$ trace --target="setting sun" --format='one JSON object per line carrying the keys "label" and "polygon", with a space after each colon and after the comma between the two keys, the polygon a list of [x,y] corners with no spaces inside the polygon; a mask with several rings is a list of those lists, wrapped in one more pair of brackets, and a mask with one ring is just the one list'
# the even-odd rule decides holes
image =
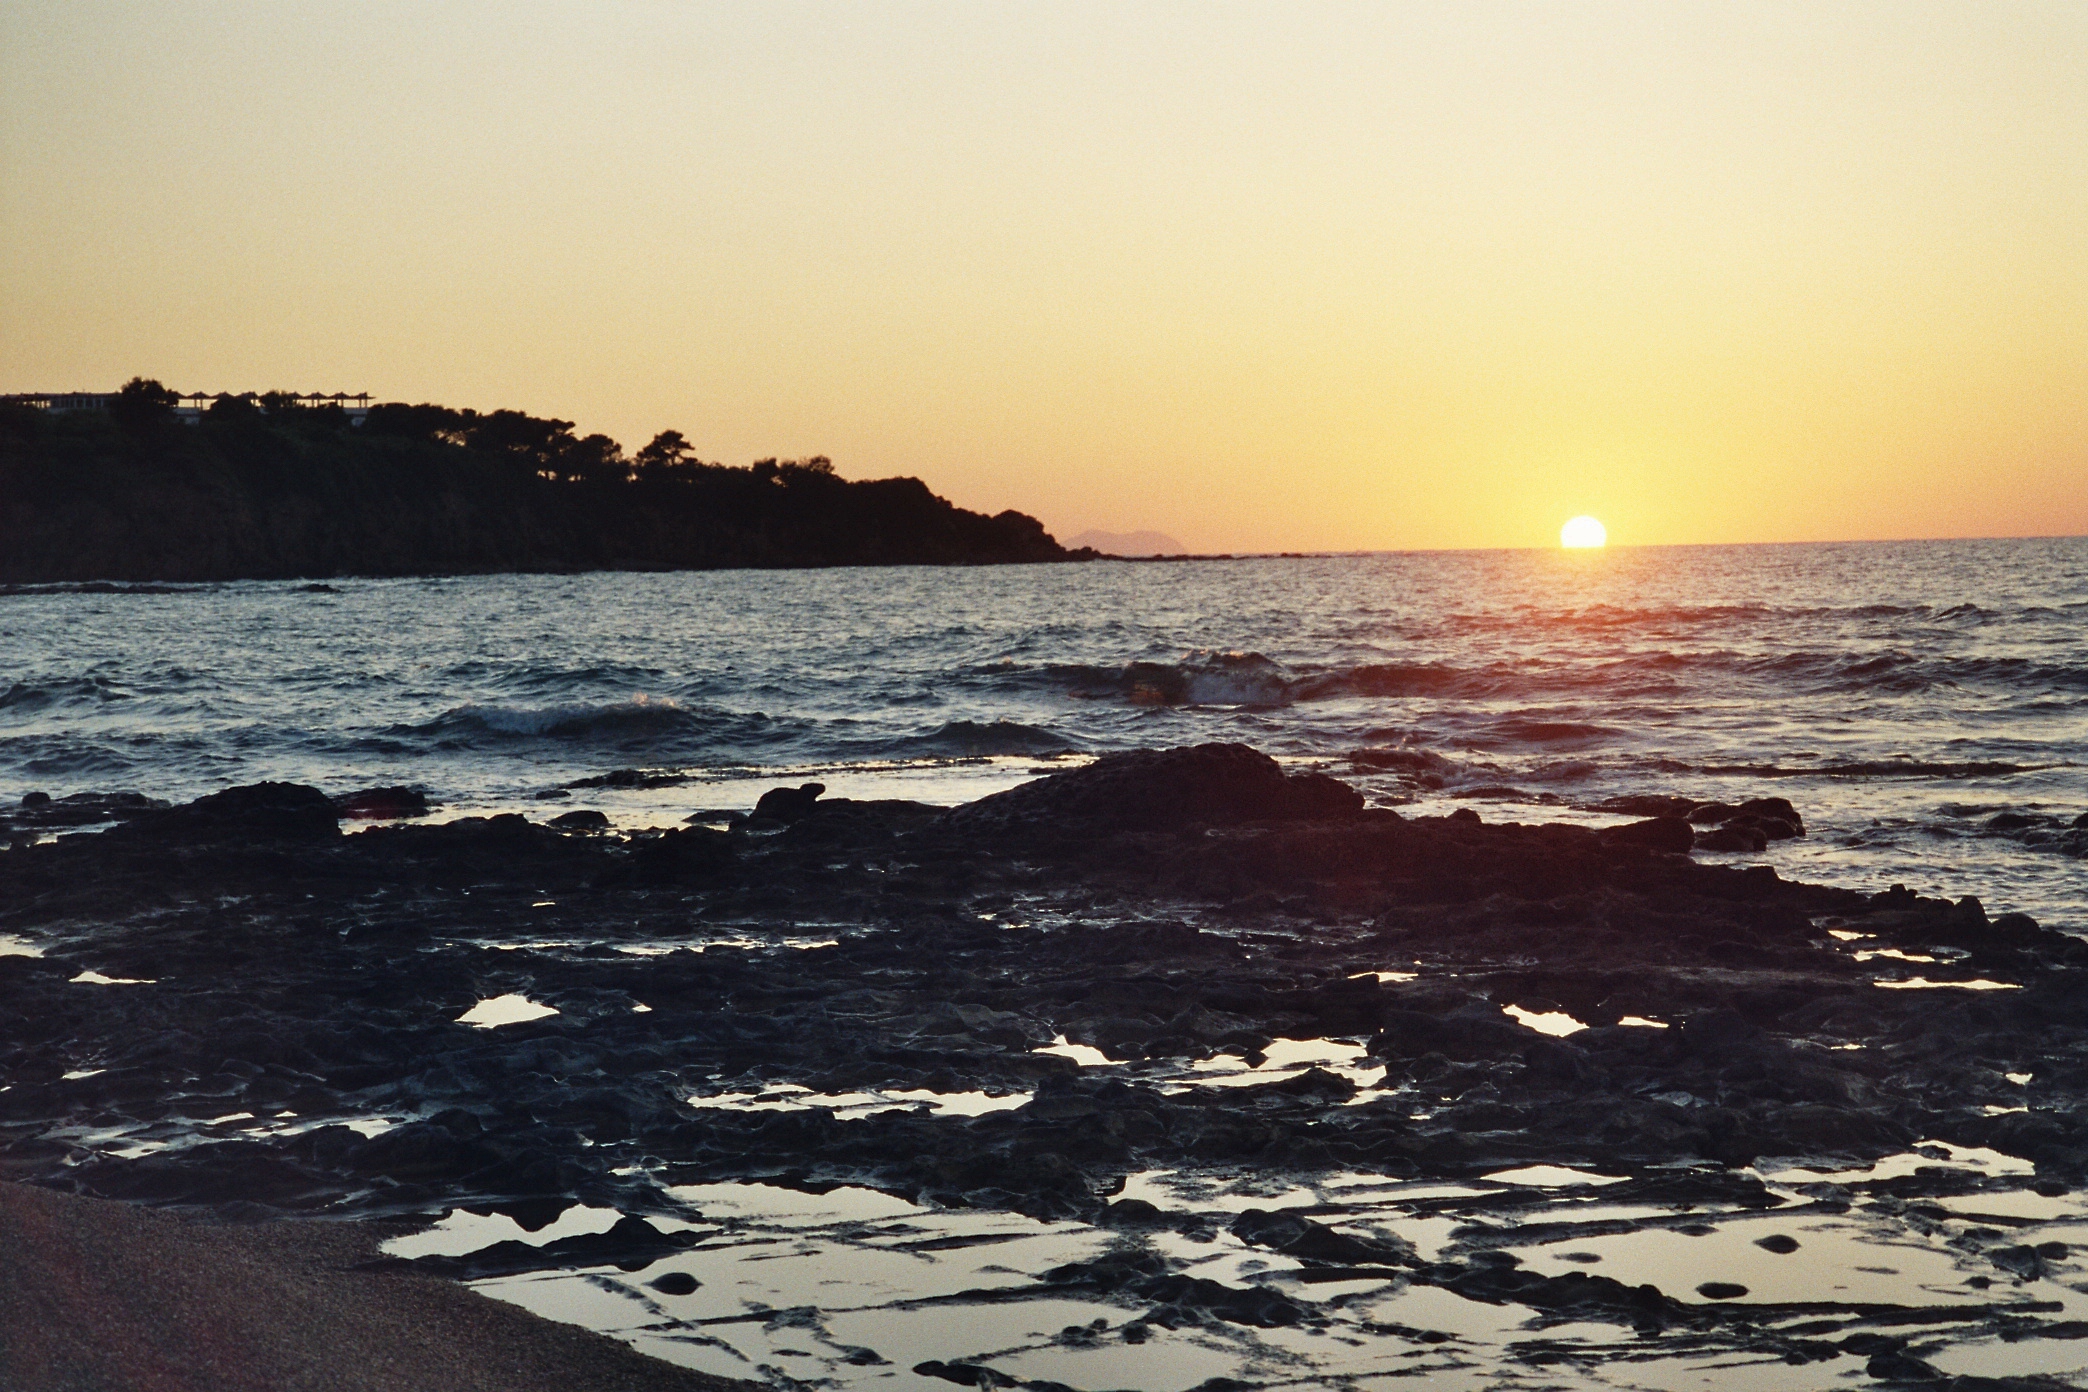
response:
{"label": "setting sun", "polygon": [[1562,526],[1560,534],[1560,545],[1566,548],[1600,548],[1606,544],[1606,528],[1597,518],[1583,515],[1572,518]]}

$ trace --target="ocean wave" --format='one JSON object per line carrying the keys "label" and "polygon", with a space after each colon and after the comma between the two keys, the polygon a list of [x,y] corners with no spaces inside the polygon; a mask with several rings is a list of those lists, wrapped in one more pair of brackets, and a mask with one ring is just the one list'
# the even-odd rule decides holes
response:
{"label": "ocean wave", "polygon": [[178,595],[206,592],[219,587],[214,583],[180,584],[152,582],[127,582],[88,581],[39,584],[0,584],[0,597],[24,597],[70,595]]}
{"label": "ocean wave", "polygon": [[1609,699],[1673,694],[1683,689],[1677,674],[1697,661],[1687,656],[1662,653],[1594,665],[1532,662],[1497,662],[1468,667],[1440,661],[1360,663],[1297,673],[1257,652],[1201,652],[1175,663],[1141,660],[1118,666],[1060,665],[1034,669],[1003,662],[970,670],[1003,685],[1055,688],[1078,699],[1125,700],[1135,705],[1198,706],[1274,709],[1303,703],[1350,699],[1492,700],[1501,698],[1587,694]]}
{"label": "ocean wave", "polygon": [[1939,688],[2002,687],[2017,691],[2088,691],[2088,665],[2010,657],[1935,657],[1894,650],[1855,656],[1844,653],[1801,651],[1764,658],[1739,659],[1731,665],[1738,675],[1828,694],[1879,692],[1890,694],[1917,694]]}
{"label": "ocean wave", "polygon": [[1115,669],[1084,665],[1054,667],[1046,670],[1068,686],[1071,696],[1090,699],[1122,698],[1139,705],[1277,707],[1292,703],[1293,682],[1280,665],[1258,652],[1202,651],[1192,653],[1179,662],[1133,661]]}
{"label": "ocean wave", "polygon": [[95,704],[132,699],[130,694],[105,678],[91,676],[38,681],[15,681],[0,693],[0,710],[28,713],[68,704]]}
{"label": "ocean wave", "polygon": [[394,728],[394,734],[433,740],[446,747],[536,741],[610,745],[627,748],[669,746],[688,747],[769,743],[775,736],[774,723],[764,716],[683,707],[671,699],[641,695],[618,701],[531,707],[473,703],[460,706],[424,724]]}
{"label": "ocean wave", "polygon": [[954,720],[931,732],[895,741],[890,750],[901,757],[945,756],[970,757],[1002,755],[1017,756],[1039,756],[1077,751],[1077,745],[1052,731],[1004,719],[987,722]]}
{"label": "ocean wave", "polygon": [[[541,666],[533,664],[472,659],[445,667],[440,679],[445,685],[467,689],[491,690],[505,696],[540,699],[568,693],[578,697],[593,692],[637,689],[665,684],[668,675],[660,668],[608,662],[582,666]],[[649,697],[655,702],[666,698]]]}
{"label": "ocean wave", "polygon": [[1959,780],[2007,776],[2064,766],[2051,764],[2021,764],[1999,761],[1933,761],[1908,758],[1843,762],[1806,766],[1785,766],[1773,764],[1752,764],[1677,766],[1691,772],[1715,775],[1740,775],[1770,778],[1824,777],[1851,778],[1905,778]]}

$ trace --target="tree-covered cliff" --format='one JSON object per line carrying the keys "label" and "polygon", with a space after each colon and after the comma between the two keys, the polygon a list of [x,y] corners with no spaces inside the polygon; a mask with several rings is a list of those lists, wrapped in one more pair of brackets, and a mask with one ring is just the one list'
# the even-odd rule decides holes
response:
{"label": "tree-covered cliff", "polygon": [[991,517],[957,508],[911,477],[847,482],[823,458],[728,467],[698,461],[678,432],[666,432],[631,457],[605,435],[575,436],[571,423],[502,410],[484,414],[429,405],[379,405],[357,426],[337,408],[307,408],[281,397],[221,398],[193,426],[175,418],[171,393],[134,381],[106,412],[52,413],[0,406],[0,582],[203,580],[532,571],[1038,562],[1075,559],[1028,516],[1010,510]]}

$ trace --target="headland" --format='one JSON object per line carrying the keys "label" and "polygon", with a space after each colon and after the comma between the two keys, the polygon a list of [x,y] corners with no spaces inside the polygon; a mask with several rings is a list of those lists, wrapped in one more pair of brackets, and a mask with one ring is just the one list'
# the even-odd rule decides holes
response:
{"label": "headland", "polygon": [[482,413],[432,405],[376,404],[356,413],[283,394],[219,398],[206,409],[177,415],[173,392],[136,382],[85,410],[0,406],[0,583],[171,582],[521,572],[1038,563],[1087,558],[1056,543],[1036,519],[1012,510],[989,516],[956,507],[915,478],[843,480],[824,457],[727,467],[698,459],[679,432],[666,431],[631,456],[605,435],[575,435],[572,423],[505,410]]}

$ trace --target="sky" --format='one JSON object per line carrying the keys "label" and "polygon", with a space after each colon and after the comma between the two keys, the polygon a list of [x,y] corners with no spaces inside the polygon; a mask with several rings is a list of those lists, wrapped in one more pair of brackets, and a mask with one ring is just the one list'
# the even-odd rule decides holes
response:
{"label": "sky", "polygon": [[302,389],[558,416],[636,447],[671,426],[716,462],[827,454],[848,478],[913,474],[965,507],[1029,511],[1057,533],[1156,528],[1201,551],[1545,546],[1572,514],[1599,516],[1616,544],[2088,533],[2088,4],[2033,0],[1582,3],[907,3],[475,0],[213,3],[10,0],[0,8],[0,391],[107,389],[142,374],[184,391]]}

